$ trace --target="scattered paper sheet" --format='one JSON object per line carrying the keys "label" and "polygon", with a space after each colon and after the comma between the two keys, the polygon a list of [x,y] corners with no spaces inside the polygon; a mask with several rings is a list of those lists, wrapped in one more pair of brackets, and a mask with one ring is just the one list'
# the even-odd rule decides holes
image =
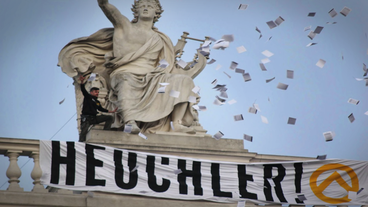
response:
{"label": "scattered paper sheet", "polygon": [[249,135],[245,134],[243,136],[244,141],[245,140],[251,142],[253,141],[253,137]]}
{"label": "scattered paper sheet", "polygon": [[235,121],[240,121],[244,120],[243,115],[241,114],[237,115],[235,115],[234,118]]}
{"label": "scattered paper sheet", "polygon": [[213,85],[216,85],[217,83],[217,79],[216,79],[210,83]]}
{"label": "scattered paper sheet", "polygon": [[228,34],[230,35],[223,35],[221,39],[224,39],[225,41],[232,42],[234,41],[234,35],[232,34]]}
{"label": "scattered paper sheet", "polygon": [[288,86],[288,85],[280,82],[279,84],[278,82],[277,88],[283,90],[287,90]]}
{"label": "scattered paper sheet", "polygon": [[307,199],[304,194],[300,195],[297,195],[299,201],[303,201],[307,200]]}
{"label": "scattered paper sheet", "polygon": [[221,103],[225,103],[226,100],[221,98],[218,96],[216,96],[216,99],[220,101]]}
{"label": "scattered paper sheet", "polygon": [[316,35],[316,32],[315,34],[312,30],[308,35],[308,36],[312,41]]}
{"label": "scattered paper sheet", "polygon": [[356,105],[361,101],[355,99],[349,98],[348,103],[350,103]]}
{"label": "scattered paper sheet", "polygon": [[132,129],[132,125],[125,124],[127,125],[124,126],[124,132],[129,133],[131,133]]}
{"label": "scattered paper sheet", "polygon": [[222,91],[220,94],[220,97],[227,98],[228,98],[227,92],[226,91]]}
{"label": "scattered paper sheet", "polygon": [[196,97],[192,96],[189,96],[188,101],[192,103],[196,103],[197,101],[196,102]]}
{"label": "scattered paper sheet", "polygon": [[188,63],[180,59],[177,63],[180,67],[184,69],[187,65]]}
{"label": "scattered paper sheet", "polygon": [[308,47],[318,44],[316,43],[309,43],[309,44],[305,46]]}
{"label": "scattered paper sheet", "polygon": [[147,139],[147,138],[143,133],[139,132],[138,136],[142,137],[143,139]]}
{"label": "scattered paper sheet", "polygon": [[226,85],[222,85],[218,84],[212,89],[216,89],[218,91],[226,91],[227,90]]}
{"label": "scattered paper sheet", "polygon": [[295,125],[296,121],[296,118],[289,117],[288,120],[287,124],[294,125]]}
{"label": "scattered paper sheet", "polygon": [[88,79],[88,81],[94,81],[96,78],[96,74],[95,73],[91,73]]}
{"label": "scattered paper sheet", "polygon": [[316,159],[321,160],[325,160],[327,157],[327,155],[318,155]]}
{"label": "scattered paper sheet", "polygon": [[352,112],[348,117],[349,120],[352,124],[355,120],[355,118]]}
{"label": "scattered paper sheet", "polygon": [[259,64],[262,71],[267,71],[267,70],[264,64],[262,63]]}
{"label": "scattered paper sheet", "polygon": [[221,65],[217,65],[217,68],[216,66],[215,70],[219,70],[222,66]]}
{"label": "scattered paper sheet", "polygon": [[324,132],[323,135],[325,138],[326,142],[331,141],[332,141],[335,135],[335,133],[331,131],[327,131],[329,132]]}
{"label": "scattered paper sheet", "polygon": [[340,12],[342,15],[346,17],[351,11],[351,9],[345,6]]}
{"label": "scattered paper sheet", "polygon": [[169,65],[169,63],[164,59],[162,59],[159,63],[159,67],[164,68],[168,67]]}
{"label": "scattered paper sheet", "polygon": [[270,57],[274,55],[273,53],[267,50],[266,50],[262,52],[262,54],[269,58]]}
{"label": "scattered paper sheet", "polygon": [[208,48],[209,46],[212,42],[211,40],[206,40],[202,45],[201,47],[204,48]]}
{"label": "scattered paper sheet", "polygon": [[166,87],[167,86],[163,86],[159,88],[158,89],[158,93],[165,93]]}
{"label": "scattered paper sheet", "polygon": [[249,73],[244,73],[243,76],[244,81],[246,82],[251,81],[251,78]]}
{"label": "scattered paper sheet", "polygon": [[206,106],[199,106],[199,111],[206,111],[207,110]]}
{"label": "scattered paper sheet", "polygon": [[[227,104],[231,105],[237,103],[237,101],[233,99],[227,102],[229,103]],[[367,111],[367,113],[368,113],[368,112]]]}
{"label": "scattered paper sheet", "polygon": [[277,27],[276,23],[273,21],[269,21],[265,23],[269,26],[270,29],[276,28],[274,27]]}
{"label": "scattered paper sheet", "polygon": [[264,64],[265,64],[269,62],[270,62],[269,58],[265,58],[260,61]]}
{"label": "scattered paper sheet", "polygon": [[189,67],[192,68],[198,63],[195,61],[194,62],[193,61]]}
{"label": "scattered paper sheet", "polygon": [[318,26],[317,26],[315,30],[314,29],[313,33],[318,34],[320,34],[324,27]]}
{"label": "scattered paper sheet", "polygon": [[219,99],[215,99],[214,104],[217,105],[224,105],[225,103],[220,101]]}
{"label": "scattered paper sheet", "polygon": [[214,138],[217,140],[221,139],[224,135],[221,131],[217,132],[213,137]]}
{"label": "scattered paper sheet", "polygon": [[235,72],[238,73],[244,74],[245,72],[245,70],[237,68],[236,67]]}
{"label": "scattered paper sheet", "polygon": [[292,70],[287,70],[287,78],[292,79],[294,78],[294,71]]}
{"label": "scattered paper sheet", "polygon": [[[201,50],[199,51],[201,55],[202,54],[204,56],[209,56],[210,54],[211,53],[205,50]],[[189,67],[193,67],[196,63],[197,62],[193,62],[191,66]]]}
{"label": "scattered paper sheet", "polygon": [[314,17],[316,14],[316,12],[310,12],[309,14],[308,12],[308,17]]}
{"label": "scattered paper sheet", "polygon": [[231,76],[225,72],[222,72],[226,75],[227,75],[228,78],[231,78]]}
{"label": "scattered paper sheet", "polygon": [[246,4],[240,4],[238,8],[240,10],[244,10],[249,6]]}
{"label": "scattered paper sheet", "polygon": [[133,168],[130,172],[135,172],[139,167],[139,165],[137,165],[137,166]]}
{"label": "scattered paper sheet", "polygon": [[258,33],[262,34],[261,33],[261,32],[258,28],[257,26],[255,29]]}
{"label": "scattered paper sheet", "polygon": [[235,70],[238,65],[238,63],[234,61],[232,61],[230,67],[228,67],[232,70]]}
{"label": "scattered paper sheet", "polygon": [[254,103],[253,106],[253,107],[259,111],[261,111],[259,105]]}
{"label": "scattered paper sheet", "polygon": [[306,27],[305,26],[304,31],[312,30],[311,29],[311,25]]}
{"label": "scattered paper sheet", "polygon": [[192,90],[194,93],[198,94],[200,90],[200,87],[199,86],[195,86]]}
{"label": "scattered paper sheet", "polygon": [[245,201],[241,200],[242,201],[238,201],[237,206],[238,207],[245,207]]}
{"label": "scattered paper sheet", "polygon": [[180,94],[180,92],[179,91],[171,90],[170,92],[170,96],[176,98],[178,98]]}
{"label": "scattered paper sheet", "polygon": [[214,43],[213,48],[214,49],[220,49],[224,50],[225,48],[229,47],[229,43],[230,45],[229,41],[225,41],[224,39],[219,39],[221,40],[218,40]]}
{"label": "scattered paper sheet", "polygon": [[331,17],[333,18],[338,14],[333,7],[329,12],[328,12]]}
{"label": "scattered paper sheet", "polygon": [[357,195],[361,193],[364,189],[365,188],[361,188],[357,193]]}
{"label": "scattered paper sheet", "polygon": [[209,65],[214,63],[215,62],[217,61],[215,59],[211,59],[207,64]]}
{"label": "scattered paper sheet", "polygon": [[158,83],[162,86],[166,86],[170,84],[171,83]]}
{"label": "scattered paper sheet", "polygon": [[250,107],[248,110],[249,114],[250,113],[256,114],[258,110],[254,107]]}
{"label": "scattered paper sheet", "polygon": [[182,170],[180,169],[176,169],[178,170],[174,170],[174,174],[178,175],[178,174],[182,173]]}
{"label": "scattered paper sheet", "polygon": [[267,118],[261,115],[261,119],[263,123],[268,124],[269,123]]}
{"label": "scattered paper sheet", "polygon": [[326,61],[322,59],[321,59],[316,63],[316,67],[317,66],[321,68],[323,68],[325,65]]}
{"label": "scattered paper sheet", "polygon": [[283,22],[285,21],[280,15],[275,21],[275,22],[277,25],[278,26]]}
{"label": "scattered paper sheet", "polygon": [[87,193],[88,197],[92,197],[93,198],[94,197],[94,193],[92,191],[88,191]]}
{"label": "scattered paper sheet", "polygon": [[368,70],[365,64],[363,62],[363,69],[364,73],[363,76],[367,76]]}
{"label": "scattered paper sheet", "polygon": [[274,77],[270,79],[268,79],[267,78],[266,83],[268,83],[275,79],[275,77]]}
{"label": "scattered paper sheet", "polygon": [[238,53],[242,53],[247,51],[245,47],[244,46],[240,46],[236,48],[236,49]]}
{"label": "scattered paper sheet", "polygon": [[367,110],[364,114],[368,116],[368,112]]}
{"label": "scattered paper sheet", "polygon": [[65,98],[59,102],[59,105],[61,105],[65,100]]}

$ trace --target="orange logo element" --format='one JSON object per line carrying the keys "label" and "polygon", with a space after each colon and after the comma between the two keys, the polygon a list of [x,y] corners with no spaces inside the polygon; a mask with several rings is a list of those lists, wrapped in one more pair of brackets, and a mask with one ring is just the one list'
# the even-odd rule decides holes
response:
{"label": "orange logo element", "polygon": [[[311,175],[310,180],[310,186],[313,192],[318,198],[327,203],[333,204],[337,204],[344,203],[351,201],[347,195],[343,197],[339,198],[334,198],[323,195],[323,191],[335,180],[340,186],[346,190],[348,195],[349,190],[350,192],[358,192],[359,188],[359,181],[357,176],[353,169],[345,165],[340,164],[336,163],[326,164],[319,168]],[[339,173],[335,171],[328,177],[319,184],[321,185],[317,185],[317,180],[320,175],[325,172],[330,170],[339,170],[344,171],[350,176],[351,182],[351,186],[343,179]]]}

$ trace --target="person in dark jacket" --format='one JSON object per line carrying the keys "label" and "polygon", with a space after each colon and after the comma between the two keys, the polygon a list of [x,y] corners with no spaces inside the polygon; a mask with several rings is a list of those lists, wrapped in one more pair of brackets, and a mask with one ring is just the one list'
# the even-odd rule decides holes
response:
{"label": "person in dark jacket", "polygon": [[113,113],[117,111],[118,108],[112,111],[110,111],[102,107],[100,102],[98,101],[99,89],[100,88],[94,87],[90,88],[90,93],[87,92],[85,88],[85,83],[83,83],[85,79],[85,77],[84,76],[80,76],[79,81],[80,79],[81,83],[80,87],[84,97],[81,118],[81,126],[80,124],[81,131],[79,137],[79,142],[83,142],[86,141],[86,136],[88,132],[91,125],[98,124],[104,122],[105,122],[104,129],[105,130],[110,130],[113,120],[113,116],[105,115],[96,115],[98,114],[97,110],[103,112]]}

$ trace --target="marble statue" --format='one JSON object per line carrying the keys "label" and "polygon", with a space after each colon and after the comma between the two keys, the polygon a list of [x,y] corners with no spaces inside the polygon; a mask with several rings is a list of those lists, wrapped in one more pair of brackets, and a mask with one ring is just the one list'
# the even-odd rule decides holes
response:
{"label": "marble statue", "polygon": [[[177,58],[181,56],[188,33],[185,33],[174,47],[170,38],[154,27],[154,23],[158,21],[163,11],[159,0],[135,0],[133,6],[134,18],[131,22],[114,6],[106,0],[98,0],[98,4],[108,19],[113,24],[114,28],[102,29],[90,36],[76,39],[67,44],[59,54],[59,64],[64,72],[75,80],[81,75],[87,75],[92,72],[99,74],[99,87],[108,91],[107,96],[101,98],[106,100],[105,107],[110,108],[119,107],[113,127],[121,129],[126,125],[130,125],[132,133],[138,134],[140,132],[150,133],[165,132],[178,132],[195,134],[198,128],[201,129],[198,119],[198,114],[192,106],[199,103],[199,95],[191,90],[195,87],[193,80],[203,69],[206,64],[206,57],[198,53],[193,61],[183,68],[176,64]],[[164,93],[157,93],[163,82],[167,84]],[[164,59],[169,64],[164,66],[159,63]],[[170,94],[175,91],[179,95],[175,97]],[[190,98],[196,102],[189,102]]]}

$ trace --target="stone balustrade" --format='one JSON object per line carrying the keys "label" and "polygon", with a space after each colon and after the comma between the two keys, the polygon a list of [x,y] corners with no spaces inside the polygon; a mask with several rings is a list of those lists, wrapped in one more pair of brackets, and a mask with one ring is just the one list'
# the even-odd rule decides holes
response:
{"label": "stone balustrade", "polygon": [[4,138],[0,138],[0,154],[5,156],[9,158],[9,165],[7,169],[6,174],[9,180],[8,181],[9,185],[6,191],[13,191],[15,192],[20,191],[24,191],[19,184],[19,179],[22,174],[21,170],[18,164],[18,160],[19,156],[25,156],[33,159],[34,164],[33,169],[30,176],[33,180],[33,187],[32,192],[44,193],[48,192],[41,183],[40,179],[42,175],[42,171],[39,164],[39,140],[24,139]]}
{"label": "stone balustrade", "polygon": [[[0,138],[0,154],[9,158],[9,166],[7,167],[6,174],[9,184],[7,190],[0,190],[0,207],[11,206],[20,206],[24,207],[37,206],[62,206],[69,207],[90,206],[88,207],[101,206],[117,207],[124,206],[148,206],[152,207],[173,206],[189,207],[190,206],[213,207],[236,207],[237,204],[220,203],[201,201],[188,201],[147,197],[131,195],[114,194],[101,192],[95,192],[91,193],[85,192],[80,192],[51,188],[45,189],[40,180],[42,173],[39,162],[39,140],[8,138]],[[34,164],[30,176],[33,180],[33,187],[30,192],[26,192],[20,187],[19,182],[22,172],[18,164],[18,159],[21,155],[31,158]],[[258,205],[251,202],[246,202],[245,207],[253,207]],[[265,205],[268,207],[279,207],[282,205],[276,205]],[[322,206],[314,206],[317,207],[324,207]],[[296,205],[289,205],[291,207]]]}

